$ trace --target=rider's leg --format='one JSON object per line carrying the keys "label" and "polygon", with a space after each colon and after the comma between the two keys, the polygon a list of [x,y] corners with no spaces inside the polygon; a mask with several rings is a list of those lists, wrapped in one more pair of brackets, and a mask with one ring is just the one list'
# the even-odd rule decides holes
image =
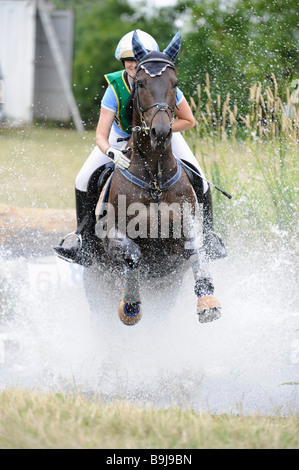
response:
{"label": "rider's leg", "polygon": [[53,247],[59,256],[67,261],[77,263],[86,266],[91,266],[95,236],[95,226],[96,220],[95,211],[98,200],[98,189],[97,185],[98,179],[105,164],[112,161],[97,147],[95,147],[81,169],[76,179],[75,188],[76,211],[77,219],[77,229],[76,233],[81,236],[81,243],[78,241],[77,245],[66,249],[62,245]]}
{"label": "rider's leg", "polygon": [[[193,180],[193,186],[198,198],[198,201],[203,204],[203,225],[204,245],[208,258],[215,259],[225,257],[227,253],[221,238],[214,233],[213,216],[213,207],[210,186],[207,182],[198,176],[192,174]],[[173,133],[172,142],[172,149],[175,156],[179,159],[191,164],[194,168],[198,170],[201,176],[205,177],[197,160],[183,137],[180,133]]]}
{"label": "rider's leg", "polygon": [[[102,172],[104,167],[107,163],[111,163],[111,159],[108,157],[96,146],[93,150],[77,175],[75,185],[76,206],[77,218],[77,234],[81,235],[82,239],[82,246],[79,241],[75,246],[69,248],[65,248],[61,245],[54,248],[58,255],[67,261],[77,263],[86,266],[90,266],[92,262],[95,237],[95,222],[96,224],[95,212],[98,200],[98,179]],[[115,148],[122,148],[125,143],[117,141],[119,136],[112,127],[109,136],[109,144]]]}
{"label": "rider's leg", "polygon": [[208,258],[212,260],[222,258],[227,256],[227,251],[221,238],[214,232],[213,213],[213,207],[211,190],[209,185],[208,190],[204,193],[202,197],[203,207],[203,225],[204,245],[206,252]]}
{"label": "rider's leg", "polygon": [[[191,164],[204,178],[205,176],[197,160],[184,138],[180,132],[177,132],[172,134],[172,150],[175,157],[179,159]],[[203,188],[204,194],[208,190],[209,186],[206,181],[202,180],[203,184]]]}

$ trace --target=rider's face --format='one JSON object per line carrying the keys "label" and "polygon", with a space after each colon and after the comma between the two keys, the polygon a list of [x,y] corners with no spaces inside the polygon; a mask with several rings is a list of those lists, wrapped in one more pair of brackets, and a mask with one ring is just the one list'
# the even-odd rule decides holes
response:
{"label": "rider's face", "polygon": [[124,60],[124,65],[127,72],[130,78],[133,81],[136,75],[137,65],[137,61],[133,59],[131,60],[126,60],[128,59]]}

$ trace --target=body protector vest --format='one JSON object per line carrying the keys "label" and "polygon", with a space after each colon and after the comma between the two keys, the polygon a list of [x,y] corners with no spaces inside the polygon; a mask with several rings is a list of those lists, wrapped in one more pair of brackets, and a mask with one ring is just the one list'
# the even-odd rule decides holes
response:
{"label": "body protector vest", "polygon": [[131,135],[131,127],[132,123],[128,119],[126,115],[126,105],[129,97],[132,95],[124,76],[125,72],[123,69],[123,71],[119,71],[108,74],[105,75],[105,78],[114,91],[117,101],[118,108],[117,113],[115,117],[115,121],[118,127],[124,132]]}

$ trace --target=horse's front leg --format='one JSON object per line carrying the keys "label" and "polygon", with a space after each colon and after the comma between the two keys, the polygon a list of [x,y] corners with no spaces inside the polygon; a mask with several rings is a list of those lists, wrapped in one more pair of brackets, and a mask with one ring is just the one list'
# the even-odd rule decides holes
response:
{"label": "horse's front leg", "polygon": [[209,322],[220,318],[221,314],[221,308],[220,304],[214,295],[214,287],[211,275],[210,275],[206,258],[206,252],[203,246],[203,238],[202,205],[195,206],[195,216],[187,213],[187,227],[189,230],[185,231],[188,235],[185,245],[185,253],[191,265],[195,281],[194,291],[198,299],[197,304],[197,312],[201,323]]}
{"label": "horse's front leg", "polygon": [[108,253],[113,258],[117,258],[125,262],[124,296],[120,301],[118,308],[118,315],[122,322],[127,325],[134,325],[141,319],[142,311],[140,293],[140,283],[139,276],[141,256],[140,250],[137,244],[127,237],[121,237],[119,233],[118,236],[109,240],[108,247]]}
{"label": "horse's front leg", "polygon": [[206,258],[206,252],[203,246],[203,211],[202,205],[191,206],[192,210],[188,209],[185,213],[184,220],[186,223],[184,232],[185,234],[185,256],[189,261],[193,272],[195,283],[194,290],[198,299],[197,304],[197,312],[201,323],[209,322],[220,318],[221,314],[221,305],[214,295],[214,287],[211,275],[210,275]]}
{"label": "horse's front leg", "polygon": [[206,258],[205,250],[203,249],[191,250],[187,250],[195,281],[195,285],[194,289],[195,293],[198,298],[197,305],[197,312],[199,316],[199,321],[202,323],[209,322],[220,318],[221,314],[221,306],[214,294],[214,287],[212,279],[208,269]]}

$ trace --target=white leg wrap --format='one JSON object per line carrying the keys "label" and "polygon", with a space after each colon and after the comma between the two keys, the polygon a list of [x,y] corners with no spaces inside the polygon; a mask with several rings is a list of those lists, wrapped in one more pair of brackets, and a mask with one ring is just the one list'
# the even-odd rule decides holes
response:
{"label": "white leg wrap", "polygon": [[191,265],[195,281],[197,281],[201,279],[212,279],[208,269],[208,263],[207,263],[204,251],[198,251],[190,256],[189,261]]}
{"label": "white leg wrap", "polygon": [[125,284],[124,288],[125,292],[124,297],[124,301],[130,303],[134,303],[141,302],[140,293],[139,272],[139,268],[131,269],[127,268],[126,270],[125,277]]}

